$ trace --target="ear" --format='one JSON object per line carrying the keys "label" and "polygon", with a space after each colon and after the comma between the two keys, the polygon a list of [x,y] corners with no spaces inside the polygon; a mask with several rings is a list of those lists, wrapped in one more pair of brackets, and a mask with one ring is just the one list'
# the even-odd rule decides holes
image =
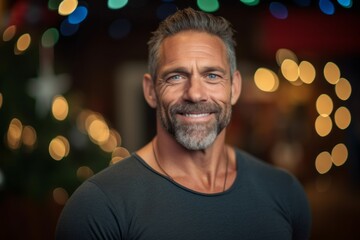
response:
{"label": "ear", "polygon": [[240,72],[238,70],[234,72],[232,80],[232,84],[231,89],[232,93],[231,98],[231,103],[232,105],[236,104],[237,101],[240,95],[241,91],[241,89],[242,81]]}
{"label": "ear", "polygon": [[153,108],[156,108],[157,104],[155,89],[154,82],[150,74],[144,74],[143,79],[143,91],[144,97],[149,106]]}

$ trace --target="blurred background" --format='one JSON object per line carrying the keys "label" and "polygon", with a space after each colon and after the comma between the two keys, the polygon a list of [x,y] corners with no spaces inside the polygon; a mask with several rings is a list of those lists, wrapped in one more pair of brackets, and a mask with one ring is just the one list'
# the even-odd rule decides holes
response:
{"label": "blurred background", "polygon": [[0,0],[0,239],[53,239],[57,219],[69,196],[87,178],[125,157],[150,140],[155,134],[155,115],[143,99],[141,86],[142,76],[147,70],[147,41],[161,20],[178,9],[190,7],[227,18],[236,30],[238,66],[243,77],[243,90],[238,104],[234,107],[233,118],[228,130],[227,141],[274,165],[291,171],[303,184],[311,205],[313,218],[311,239],[360,239],[360,142],[359,73],[360,65],[360,15],[359,2],[348,0],[298,0],[288,1],[238,0],[217,1],[211,0],[159,0],[155,1],[143,0]]}

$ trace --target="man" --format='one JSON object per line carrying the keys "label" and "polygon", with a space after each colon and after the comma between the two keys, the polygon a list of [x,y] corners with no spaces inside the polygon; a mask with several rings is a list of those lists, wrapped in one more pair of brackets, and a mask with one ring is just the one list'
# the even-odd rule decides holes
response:
{"label": "man", "polygon": [[238,149],[225,144],[226,127],[230,121],[232,105],[237,102],[241,88],[241,77],[237,70],[232,27],[225,19],[189,9],[177,11],[161,23],[149,42],[149,74],[145,74],[143,80],[144,96],[149,105],[157,110],[157,133],[153,140],[128,158],[106,169],[85,182],[70,198],[61,215],[57,230],[57,239],[198,239],[305,239],[309,238],[310,220],[309,207],[303,190],[294,177],[282,170],[276,169],[260,161]]}

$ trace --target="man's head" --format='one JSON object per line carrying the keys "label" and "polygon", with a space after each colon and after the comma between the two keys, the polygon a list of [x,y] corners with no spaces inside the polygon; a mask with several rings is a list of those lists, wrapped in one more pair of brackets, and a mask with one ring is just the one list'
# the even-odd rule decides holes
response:
{"label": "man's head", "polygon": [[160,47],[164,39],[183,31],[189,30],[209,33],[218,37],[223,41],[226,47],[230,69],[230,74],[232,75],[236,69],[236,58],[235,49],[236,43],[233,37],[234,31],[230,23],[225,19],[221,17],[217,17],[200,11],[196,11],[191,8],[177,11],[176,13],[170,16],[161,23],[158,28],[153,34],[153,35],[148,43],[149,47],[149,70],[151,77],[155,80],[157,77],[157,71],[160,55]]}
{"label": "man's head", "polygon": [[234,44],[232,37],[233,32],[226,20],[189,9],[177,12],[162,23],[150,42],[150,68],[151,74],[144,74],[143,85],[145,98],[151,107],[157,108],[158,135],[172,135],[178,143],[190,150],[202,150],[211,146],[230,121],[232,105],[236,103],[240,93],[241,78],[239,73],[236,69],[236,65],[234,49]]}

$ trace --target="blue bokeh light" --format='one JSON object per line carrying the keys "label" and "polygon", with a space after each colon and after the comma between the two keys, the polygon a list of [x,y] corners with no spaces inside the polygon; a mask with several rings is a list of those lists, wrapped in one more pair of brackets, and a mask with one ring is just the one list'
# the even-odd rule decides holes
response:
{"label": "blue bokeh light", "polygon": [[69,23],[68,18],[65,18],[60,25],[60,33],[64,36],[69,36],[73,35],[77,32],[79,28],[79,24],[73,24]]}
{"label": "blue bokeh light", "polygon": [[274,2],[270,3],[269,9],[271,13],[275,18],[282,19],[286,19],[288,16],[288,11],[287,7],[283,4],[279,2]]}
{"label": "blue bokeh light", "polygon": [[333,15],[335,13],[335,9],[334,5],[331,1],[327,0],[320,0],[319,3],[320,10],[324,13],[328,15]]}
{"label": "blue bokeh light", "polygon": [[87,17],[88,11],[86,7],[84,6],[79,6],[68,16],[68,20],[70,24],[78,24],[82,22]]}
{"label": "blue bokeh light", "polygon": [[337,0],[338,3],[343,7],[347,8],[351,8],[352,6],[352,0]]}

